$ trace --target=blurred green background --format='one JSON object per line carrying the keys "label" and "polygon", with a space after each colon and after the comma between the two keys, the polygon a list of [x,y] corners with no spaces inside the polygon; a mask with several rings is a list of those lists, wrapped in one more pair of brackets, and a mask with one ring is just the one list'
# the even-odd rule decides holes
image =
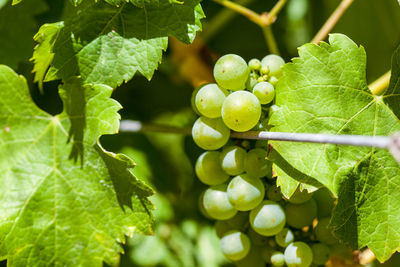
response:
{"label": "blurred green background", "polygon": [[[133,171],[136,175],[150,184],[157,193],[152,199],[157,207],[156,212],[155,235],[150,237],[138,236],[128,240],[125,246],[125,253],[121,258],[121,266],[183,266],[187,267],[196,266],[208,267],[219,266],[230,266],[219,250],[219,243],[213,229],[213,222],[202,215],[198,207],[198,197],[205,188],[194,176],[193,164],[201,150],[195,146],[190,137],[170,134],[121,134],[112,136],[104,136],[101,140],[105,148],[111,151],[123,153],[134,159],[137,164]],[[254,58],[261,58],[269,53],[261,29],[240,15],[227,13],[225,9],[210,0],[204,0],[202,5],[207,17],[203,22],[203,32],[198,37],[198,41],[204,40],[199,49],[188,49],[183,51],[171,48],[165,53],[162,64],[150,82],[138,75],[115,91],[113,97],[123,105],[122,118],[151,122],[165,123],[181,127],[190,127],[196,117],[190,107],[190,99],[193,89],[193,78],[198,68],[206,72],[211,70],[215,60],[220,54],[237,53],[247,60]],[[40,94],[36,84],[32,83],[32,65],[29,61],[34,44],[32,38],[35,33],[42,24],[62,20],[63,9],[70,6],[69,2],[60,0],[34,0],[24,1],[19,5],[12,7],[8,0],[0,0],[0,64],[7,64],[26,77],[30,85],[33,98],[40,107],[53,114],[59,113],[62,108],[57,92],[58,82],[45,83],[44,94]],[[333,31],[346,34],[357,43],[365,47],[368,59],[367,79],[370,83],[389,69],[391,54],[400,42],[400,7],[397,0],[355,0]],[[297,47],[310,41],[340,1],[336,0],[290,0],[272,28],[282,56],[288,61],[297,55]],[[269,10],[276,0],[247,0],[250,8],[260,13]],[[395,256],[385,265],[390,266],[400,266],[399,257]],[[195,59],[189,62],[181,59],[190,57]],[[231,18],[225,21],[220,17]],[[188,74],[189,69],[196,70]]]}

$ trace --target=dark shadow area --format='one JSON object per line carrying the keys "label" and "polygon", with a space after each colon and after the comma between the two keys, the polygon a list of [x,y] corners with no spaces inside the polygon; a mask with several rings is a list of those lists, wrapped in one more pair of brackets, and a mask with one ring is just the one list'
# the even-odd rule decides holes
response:
{"label": "dark shadow area", "polygon": [[[134,167],[134,163],[131,159],[126,156],[122,154],[118,154],[114,156],[106,153],[96,144],[95,147],[99,155],[103,160],[106,165],[114,187],[120,207],[125,211],[125,206],[133,210],[132,203],[132,198],[138,198],[142,202],[144,207],[148,207],[143,202],[147,201],[146,198],[152,195],[153,191],[144,185],[139,181],[131,176],[133,175],[129,170]],[[151,210],[147,212],[151,215]]]}

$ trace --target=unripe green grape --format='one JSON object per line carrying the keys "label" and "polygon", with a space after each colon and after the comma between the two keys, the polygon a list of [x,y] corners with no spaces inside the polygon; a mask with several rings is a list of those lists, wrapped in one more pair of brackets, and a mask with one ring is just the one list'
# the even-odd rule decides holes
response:
{"label": "unripe green grape", "polygon": [[314,191],[313,198],[316,202],[318,210],[318,216],[319,218],[326,217],[330,217],[333,209],[335,200],[327,188],[320,188],[320,189],[315,192]]}
{"label": "unripe green grape", "polygon": [[246,156],[247,152],[243,148],[236,146],[227,146],[229,147],[224,147],[220,155],[219,161],[217,162],[221,162],[222,169],[228,174],[234,176],[234,175],[238,175],[244,172],[244,160]]}
{"label": "unripe green grape", "polygon": [[252,91],[254,87],[258,82],[258,76],[254,75],[250,75],[247,81],[246,82],[246,89],[250,91]]}
{"label": "unripe green grape", "polygon": [[261,64],[260,60],[255,58],[251,59],[248,63],[248,66],[250,69],[251,70],[257,71],[260,70],[262,65]]}
{"label": "unripe green grape", "polygon": [[270,70],[268,65],[262,65],[260,69],[260,72],[261,76],[264,76],[269,74]]}
{"label": "unripe green grape", "polygon": [[285,209],[287,224],[295,228],[299,229],[312,224],[312,223],[315,217],[316,219],[317,213],[317,207],[315,202],[312,198],[310,200],[304,203],[300,204],[296,204],[288,203],[285,207]]}
{"label": "unripe green grape", "polygon": [[225,145],[228,141],[230,136],[230,132],[229,127],[228,129],[220,118],[214,119],[209,118],[202,116],[197,119],[193,126],[192,131],[192,136],[195,143],[200,147],[206,150],[215,150],[220,148]]}
{"label": "unripe green grape", "polygon": [[279,233],[275,235],[275,240],[278,245],[282,247],[287,247],[290,243],[294,242],[294,235],[292,231],[288,228],[283,228]]}
{"label": "unripe green grape", "polygon": [[264,82],[257,83],[253,88],[252,92],[259,100],[261,104],[267,104],[273,101],[273,100],[275,96],[275,90],[273,85],[268,82]]}
{"label": "unripe green grape", "polygon": [[333,245],[337,243],[338,241],[334,236],[328,226],[329,226],[330,220],[327,216],[326,218],[323,218],[319,219],[318,223],[315,229],[314,230],[316,237],[318,240],[329,245]]}
{"label": "unripe green grape", "polygon": [[193,110],[197,115],[201,115],[201,114],[198,110],[196,106],[195,100],[196,98],[196,96],[198,92],[202,87],[203,86],[199,86],[192,92],[191,99],[191,105]]}
{"label": "unripe green grape", "polygon": [[269,75],[274,76],[278,78],[282,75],[282,67],[285,63],[285,62],[280,56],[272,54],[271,54],[264,57],[261,62],[262,66],[268,66],[269,68]]}
{"label": "unripe green grape", "polygon": [[227,192],[226,193],[227,185],[222,183],[221,185],[213,186],[207,189],[204,194],[203,203],[204,207],[206,211],[209,216],[215,219],[221,220],[225,220],[233,217],[237,212],[231,204],[228,199]]}
{"label": "unripe green grape", "polygon": [[268,188],[267,193],[267,198],[270,200],[278,202],[278,201],[282,200],[282,194],[280,188],[275,184]]}
{"label": "unripe green grape", "polygon": [[300,187],[297,187],[296,191],[295,191],[289,199],[287,199],[290,203],[297,204],[305,203],[306,202],[311,199],[312,195],[312,193],[310,193],[305,189],[302,191],[300,191]]}
{"label": "unripe green grape", "polygon": [[325,263],[329,260],[330,256],[330,248],[326,245],[323,243],[315,243],[317,244],[313,244],[311,248],[313,253],[313,263],[319,265],[325,265]]}
{"label": "unripe green grape", "polygon": [[218,84],[223,88],[235,91],[244,89],[249,73],[248,67],[246,61],[241,57],[237,55],[231,54],[227,54],[218,59],[214,67],[214,77]]}
{"label": "unripe green grape", "polygon": [[242,211],[247,211],[252,209],[256,207],[263,200],[265,192],[264,184],[259,179],[252,177],[247,174],[242,174],[233,178],[230,182],[227,190],[228,198],[231,203],[235,209]]}
{"label": "unripe green grape", "polygon": [[249,253],[242,259],[236,262],[235,263],[237,267],[265,267],[265,262],[262,257],[261,254],[262,247],[254,246],[253,242],[252,244]]}
{"label": "unripe green grape", "polygon": [[265,236],[272,236],[280,232],[285,226],[286,218],[284,211],[281,206],[277,203],[269,200],[264,200],[261,204],[251,211],[249,217],[252,228],[258,233]]}
{"label": "unripe green grape", "polygon": [[272,168],[272,162],[269,161],[265,158],[268,156],[268,152],[265,150],[261,148],[255,148],[251,150],[247,153],[247,154],[244,161],[244,168],[247,173],[251,176],[258,178],[265,176],[271,176]]}
{"label": "unripe green grape", "polygon": [[204,193],[206,192],[202,192],[199,197],[198,200],[198,207],[202,215],[208,219],[213,219],[207,212],[204,207]]}
{"label": "unripe green grape", "polygon": [[254,127],[260,119],[261,115],[261,105],[257,97],[253,94],[247,91],[237,91],[229,95],[225,100],[222,107],[222,117],[225,124],[231,129],[235,131],[242,132],[247,131]]}
{"label": "unripe green grape", "polygon": [[221,239],[220,242],[220,246],[222,251],[226,258],[235,261],[242,259],[249,253],[250,247],[251,246],[249,238],[243,233],[239,231],[235,230],[227,232]]}
{"label": "unripe green grape", "polygon": [[277,77],[273,76],[270,76],[268,80],[268,82],[274,86],[276,86],[278,82],[279,81]]}
{"label": "unripe green grape", "polygon": [[206,151],[200,155],[196,162],[195,167],[195,171],[197,176],[202,183],[209,185],[217,185],[223,183],[229,179],[229,175],[227,175],[221,167],[219,162],[220,156],[220,152],[216,151]]}
{"label": "unripe green grape", "polygon": [[271,256],[271,262],[273,265],[274,266],[283,266],[285,263],[284,254],[282,252],[278,251],[274,251]]}
{"label": "unripe green grape", "polygon": [[226,233],[232,230],[235,230],[235,228],[230,225],[227,221],[228,220],[218,220],[214,225],[215,230],[218,237],[221,238]]}
{"label": "unripe green grape", "polygon": [[245,228],[248,224],[248,212],[243,212],[239,211],[236,215],[225,221],[234,229],[241,230]]}
{"label": "unripe green grape", "polygon": [[263,246],[268,244],[270,239],[270,238],[259,234],[253,230],[254,229],[250,227],[247,233],[252,244],[254,244],[258,246]]}
{"label": "unripe green grape", "polygon": [[307,267],[311,265],[312,264],[313,256],[311,248],[305,243],[303,242],[295,242],[293,243],[292,243],[285,249],[284,256],[285,261],[288,267]]}
{"label": "unripe green grape", "polygon": [[196,95],[195,100],[195,104],[199,112],[204,116],[211,118],[216,118],[221,117],[221,113],[222,105],[228,93],[225,89],[220,89],[217,84],[213,83],[211,84],[207,84],[200,88]]}

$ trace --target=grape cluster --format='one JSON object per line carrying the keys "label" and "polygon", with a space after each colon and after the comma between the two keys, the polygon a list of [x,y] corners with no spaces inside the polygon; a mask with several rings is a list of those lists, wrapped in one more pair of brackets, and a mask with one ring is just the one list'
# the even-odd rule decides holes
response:
{"label": "grape cluster", "polygon": [[241,132],[252,130],[268,130],[268,113],[275,97],[275,86],[282,75],[281,67],[286,63],[278,55],[268,55],[261,60],[253,59],[247,63],[238,55],[229,54],[220,58],[216,63],[214,69],[214,76],[217,83],[207,84],[194,91],[192,99],[193,108],[200,116],[193,125],[192,135],[196,144],[207,151],[200,155],[195,166],[195,172],[200,181],[210,186],[200,197],[199,206],[203,213],[210,218],[217,220],[215,227],[223,254],[239,266],[265,266],[266,264],[274,266],[304,267],[325,264],[330,257],[331,247],[338,243],[328,227],[334,200],[326,189],[321,189],[313,193],[297,190],[290,199],[284,198],[272,173],[272,163],[267,158],[268,145],[266,141],[229,140],[231,130]]}

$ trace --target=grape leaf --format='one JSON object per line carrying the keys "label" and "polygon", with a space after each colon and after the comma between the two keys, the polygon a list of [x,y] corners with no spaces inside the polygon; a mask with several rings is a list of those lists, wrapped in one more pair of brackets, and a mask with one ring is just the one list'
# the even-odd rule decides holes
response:
{"label": "grape leaf", "polygon": [[15,69],[17,68],[18,64],[23,61],[27,61],[31,55],[32,51],[33,43],[32,37],[37,30],[38,26],[35,16],[47,10],[46,4],[41,0],[33,0],[27,1],[17,6],[11,6],[10,1],[0,1],[0,59],[0,64],[5,64]]}
{"label": "grape leaf", "polygon": [[[319,45],[307,44],[299,48],[299,58],[294,58],[292,63],[286,65],[283,69],[284,74],[277,86],[276,103],[278,107],[271,115],[272,131],[342,134],[380,135],[389,135],[400,130],[399,116],[400,90],[399,70],[400,48],[393,57],[393,73],[390,87],[383,96],[372,95],[366,83],[366,57],[364,49],[358,46],[345,35],[334,34],[329,37],[330,45],[323,42]],[[285,195],[290,196],[300,182],[317,187],[324,185],[339,197],[331,223],[335,234],[343,240],[358,248],[368,246],[375,254],[378,260],[383,261],[399,248],[400,232],[397,227],[400,217],[400,167],[388,151],[374,148],[283,142],[272,142],[274,150],[271,156],[275,159],[274,167],[279,176],[279,183]]]}
{"label": "grape leaf", "polygon": [[[45,78],[48,81],[70,77],[79,74],[85,82],[89,83],[93,82],[100,83],[115,87],[126,81],[130,80],[137,71],[150,80],[162,57],[162,51],[167,48],[168,36],[175,36],[181,41],[188,43],[192,42],[197,31],[201,29],[200,20],[204,15],[198,0],[189,0],[182,4],[171,4],[166,1],[155,1],[156,4],[146,2],[142,9],[131,4],[122,4],[119,8],[101,1],[97,3],[89,1],[83,2],[65,22],[54,45],[53,51],[56,55]],[[35,56],[37,65],[46,57]],[[36,51],[46,42],[41,41]]]}
{"label": "grape leaf", "polygon": [[147,198],[154,192],[134,176],[129,169],[134,166],[134,162],[122,154],[115,154],[105,151],[98,142],[99,135],[116,133],[119,126],[119,104],[110,98],[112,91],[110,87],[102,85],[83,85],[79,79],[72,77],[60,87],[60,95],[64,104],[64,111],[56,116],[52,116],[41,110],[31,100],[25,78],[17,75],[8,67],[0,65],[0,152],[2,156],[0,163],[0,240],[0,259],[8,259],[8,266],[40,266],[44,265],[81,266],[102,266],[102,260],[113,266],[117,265],[122,247],[118,244],[125,241],[124,235],[131,235],[135,232],[150,234],[153,220],[151,213],[153,206]]}

